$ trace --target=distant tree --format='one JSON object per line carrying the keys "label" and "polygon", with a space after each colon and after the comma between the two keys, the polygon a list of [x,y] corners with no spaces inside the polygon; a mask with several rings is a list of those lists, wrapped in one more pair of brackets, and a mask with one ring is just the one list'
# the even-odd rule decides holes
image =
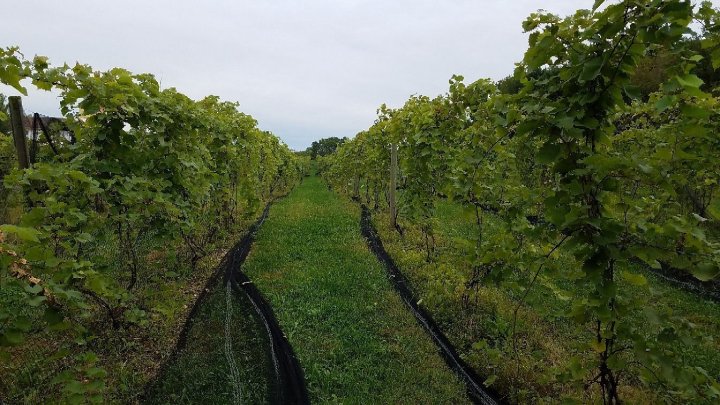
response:
{"label": "distant tree", "polygon": [[[668,72],[672,70],[673,66],[680,62],[677,56],[670,53],[667,50],[660,48],[649,54],[642,59],[638,61],[637,67],[631,78],[631,83],[638,88],[643,100],[647,100],[650,94],[659,90],[660,88],[670,77]],[[705,92],[713,93],[720,83],[720,70],[716,70],[712,65],[712,59],[711,50],[703,48],[700,39],[690,39],[690,48],[703,57],[696,66],[694,72],[704,82],[701,88]]]}
{"label": "distant tree", "polygon": [[324,138],[313,142],[310,147],[306,150],[310,155],[313,160],[320,156],[325,156],[334,153],[336,149],[346,141],[347,141],[347,138],[329,137],[331,138]]}
{"label": "distant tree", "polygon": [[496,84],[499,91],[504,94],[517,94],[523,86],[519,79],[517,79],[514,75],[510,75],[498,81]]}
{"label": "distant tree", "polygon": [[637,87],[643,100],[647,100],[650,94],[659,90],[661,85],[669,79],[669,74],[668,72],[677,61],[677,57],[662,49],[658,49],[642,59],[638,61],[636,70],[631,78],[631,84]]}

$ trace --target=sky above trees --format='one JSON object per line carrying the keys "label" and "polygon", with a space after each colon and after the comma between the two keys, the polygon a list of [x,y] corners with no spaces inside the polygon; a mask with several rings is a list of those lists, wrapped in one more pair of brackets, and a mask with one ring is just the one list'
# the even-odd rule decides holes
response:
{"label": "sky above trees", "polygon": [[[164,87],[174,87],[196,99],[211,94],[240,103],[241,110],[254,116],[262,128],[274,132],[295,150],[303,150],[315,140],[330,137],[351,137],[374,121],[377,107],[384,102],[396,108],[413,93],[434,96],[446,91],[449,77],[459,73],[469,81],[487,77],[497,80],[511,73],[528,45],[520,24],[526,16],[540,8],[563,15],[592,6],[593,0],[468,0],[430,1],[422,0],[366,1],[310,0],[224,1],[204,2],[181,0],[102,2],[86,0],[54,1],[22,0],[0,14],[1,46],[19,45],[25,56],[46,55],[55,64],[82,62],[101,70],[120,66],[136,73],[153,72]],[[50,115],[58,115],[56,95],[34,91],[24,100],[25,110]],[[0,86],[0,92],[13,95],[15,91]]]}

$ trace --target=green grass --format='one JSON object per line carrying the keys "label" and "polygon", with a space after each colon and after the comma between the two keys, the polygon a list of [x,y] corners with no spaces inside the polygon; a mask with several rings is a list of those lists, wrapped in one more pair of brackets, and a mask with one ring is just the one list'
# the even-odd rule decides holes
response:
{"label": "green grass", "polygon": [[316,403],[405,403],[409,404],[468,403],[464,386],[446,366],[434,346],[393,290],[380,264],[367,248],[359,230],[359,210],[333,193],[316,177],[309,177],[287,198],[273,206],[268,219],[260,230],[256,243],[244,267],[246,272],[270,302],[304,369],[311,402]]}

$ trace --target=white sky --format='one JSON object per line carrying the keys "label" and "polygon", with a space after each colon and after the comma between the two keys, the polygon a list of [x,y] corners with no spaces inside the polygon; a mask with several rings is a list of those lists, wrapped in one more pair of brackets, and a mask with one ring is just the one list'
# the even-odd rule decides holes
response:
{"label": "white sky", "polygon": [[[373,124],[377,107],[384,102],[398,107],[412,94],[436,95],[445,92],[452,74],[463,74],[468,82],[484,77],[499,79],[511,73],[527,47],[527,37],[522,33],[521,22],[532,12],[540,8],[563,15],[592,6],[593,0],[384,0],[254,0],[216,1],[162,0],[127,1],[55,0],[5,0],[0,17],[0,46],[18,45],[27,58],[45,54],[54,65],[78,61],[102,70],[120,66],[136,73],[154,73],[164,87],[174,87],[196,100],[212,93],[226,100],[239,101],[241,110],[256,117],[261,128],[272,131],[294,149],[304,149],[314,140],[328,136],[350,137]],[[26,112],[58,115],[58,99],[51,93],[34,91],[23,101]],[[0,85],[0,92],[12,95],[16,91]]]}

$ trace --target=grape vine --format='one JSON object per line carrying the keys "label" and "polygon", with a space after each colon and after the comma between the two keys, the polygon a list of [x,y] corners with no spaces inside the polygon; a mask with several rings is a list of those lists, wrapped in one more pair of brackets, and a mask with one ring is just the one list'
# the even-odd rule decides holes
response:
{"label": "grape vine", "polygon": [[[38,89],[57,91],[65,121],[76,141],[58,138],[59,154],[39,160],[30,169],[13,171],[4,176],[5,191],[27,196],[19,223],[0,225],[0,280],[7,286],[13,285],[25,291],[25,305],[44,309],[43,325],[8,308],[0,308],[0,346],[20,345],[29,333],[47,329],[71,335],[75,346],[83,347],[94,338],[97,317],[115,330],[144,324],[146,315],[133,293],[139,283],[146,283],[157,274],[142,273],[144,258],[137,249],[141,241],[151,239],[179,249],[193,268],[209,251],[209,247],[240,218],[257,212],[263,203],[290,189],[301,178],[305,164],[272,133],[260,130],[252,117],[238,111],[238,105],[212,96],[195,101],[172,88],[163,90],[151,74],[136,74],[117,68],[102,72],[83,64],[52,66],[44,56],[26,60],[16,47],[0,49],[0,81],[26,94],[25,83],[29,81]],[[98,359],[91,351],[82,351],[82,369],[60,375],[57,380],[69,401],[104,402],[101,393],[106,372],[96,365]],[[119,274],[110,271],[102,252],[106,244],[118,245],[122,270]]]}
{"label": "grape vine", "polygon": [[[471,270],[465,285],[493,280],[516,290],[515,316],[540,276],[573,281],[578,286],[567,316],[586,330],[587,350],[595,355],[593,363],[572,361],[569,369],[555,375],[557,379],[597,387],[602,403],[619,403],[622,376],[641,375],[646,384],[657,383],[679,398],[718,398],[720,383],[701,369],[687,365],[678,353],[667,349],[664,343],[693,338],[693,327],[687,321],[643,307],[639,298],[620,294],[620,283],[647,286],[645,275],[628,272],[630,262],[641,261],[653,268],[671,267],[705,281],[720,276],[720,242],[716,236],[720,212],[718,159],[718,100],[714,88],[708,88],[695,72],[704,58],[698,51],[698,42],[715,70],[720,64],[718,13],[708,1],[696,6],[681,0],[630,0],[608,3],[598,0],[592,10],[580,10],[565,19],[545,12],[533,13],[522,26],[529,35],[529,47],[514,76],[522,84],[518,94],[502,94],[489,79],[465,85],[461,76],[452,77],[448,93],[433,99],[414,95],[399,109],[379,108],[376,124],[339,148],[336,154],[321,159],[321,171],[333,188],[347,193],[358,178],[365,180],[364,187],[388,188],[388,151],[392,143],[399,146],[401,217],[425,233],[427,261],[433,261],[433,211],[439,199],[451,199],[476,214],[474,244],[465,248]],[[640,60],[661,51],[678,62],[668,68],[666,82],[645,101],[631,79]],[[653,334],[629,321],[629,314],[640,314],[653,328]],[[488,215],[503,225],[489,229],[486,225]],[[515,281],[518,273],[525,278],[519,287]]]}

